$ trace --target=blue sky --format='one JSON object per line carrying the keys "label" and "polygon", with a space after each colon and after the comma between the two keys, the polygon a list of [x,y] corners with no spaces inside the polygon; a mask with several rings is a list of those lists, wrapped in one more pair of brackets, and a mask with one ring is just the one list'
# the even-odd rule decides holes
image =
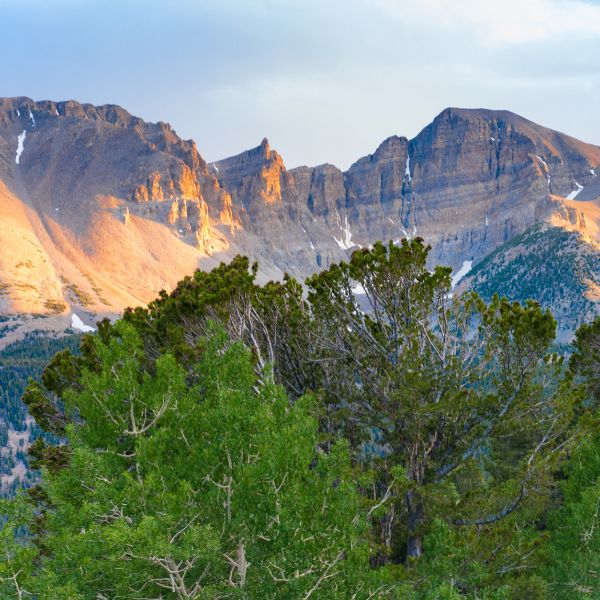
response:
{"label": "blue sky", "polygon": [[0,95],[119,104],[144,119],[169,121],[182,137],[195,139],[203,156],[210,162],[258,145],[265,135],[290,166],[330,162],[344,168],[392,134],[413,136],[446,106],[504,108],[589,142],[600,144],[600,2],[586,0],[289,0],[0,0],[0,50],[4,59],[0,68]]}

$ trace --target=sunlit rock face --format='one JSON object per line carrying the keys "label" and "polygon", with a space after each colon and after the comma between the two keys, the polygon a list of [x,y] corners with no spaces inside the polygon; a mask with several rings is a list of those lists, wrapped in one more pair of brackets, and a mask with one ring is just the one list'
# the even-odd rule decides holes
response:
{"label": "sunlit rock face", "polygon": [[193,141],[182,140],[167,123],[147,123],[117,106],[95,106],[73,102],[35,102],[27,98],[0,99],[0,243],[9,250],[0,255],[0,311],[67,312],[75,305],[91,311],[117,312],[125,306],[147,302],[162,288],[168,289],[196,267],[208,268],[241,252],[261,263],[261,277],[281,277],[285,271],[301,278],[349,256],[352,251],[380,239],[397,241],[419,235],[432,246],[431,263],[449,264],[457,270],[466,264],[476,266],[484,257],[537,224],[548,221],[574,231],[589,245],[597,242],[596,222],[600,149],[535,124],[506,111],[446,109],[413,139],[391,136],[344,172],[331,164],[287,170],[283,158],[264,140],[255,148],[207,165]]}
{"label": "sunlit rock face", "polygon": [[[119,311],[126,306],[147,302],[162,288],[171,288],[181,278],[199,266],[216,264],[218,255],[230,256],[230,239],[240,224],[231,209],[231,198],[208,170],[194,143],[180,139],[167,123],[146,123],[116,106],[98,107],[71,102],[34,102],[28,98],[0,99],[0,145],[2,194],[17,206],[10,210],[11,219],[19,218],[19,225],[40,249],[31,257],[24,235],[4,234],[15,255],[0,271],[3,293],[0,297],[0,310],[10,311],[66,314],[72,305],[81,305],[90,311]],[[9,205],[7,200],[0,209],[2,216]],[[19,149],[19,161],[14,160]]]}

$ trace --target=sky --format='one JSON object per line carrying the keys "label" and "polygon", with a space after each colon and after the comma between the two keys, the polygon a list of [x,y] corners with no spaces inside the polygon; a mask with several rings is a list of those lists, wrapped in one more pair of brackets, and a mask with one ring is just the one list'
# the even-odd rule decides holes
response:
{"label": "sky", "polygon": [[539,123],[600,146],[600,0],[253,0],[0,0],[0,96],[28,96],[38,100],[75,100],[97,104],[118,104],[148,121],[168,121],[182,138],[195,140],[203,157],[212,162],[258,145],[265,135],[289,167],[330,162],[344,169],[392,135],[414,136],[448,105],[510,110]]}

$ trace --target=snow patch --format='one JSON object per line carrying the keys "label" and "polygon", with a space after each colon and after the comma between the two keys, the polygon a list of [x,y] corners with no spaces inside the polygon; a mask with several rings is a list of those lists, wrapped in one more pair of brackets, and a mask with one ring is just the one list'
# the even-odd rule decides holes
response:
{"label": "snow patch", "polygon": [[55,107],[55,111],[54,111],[56,116],[58,117],[60,116],[58,111]]}
{"label": "snow patch", "polygon": [[219,170],[218,168],[213,162],[212,165],[213,169],[214,167],[215,172],[217,172],[218,174]]}
{"label": "snow patch", "polygon": [[486,212],[485,217],[485,226],[488,227],[489,223],[488,215]]}
{"label": "snow patch", "polygon": [[544,167],[545,171],[547,175],[547,182],[549,188],[551,181],[551,177],[547,163],[538,155],[536,155],[536,157],[541,163]]}
{"label": "snow patch", "polygon": [[584,186],[581,186],[579,183],[575,182],[575,186],[576,185],[578,189],[569,193],[566,197],[567,200],[571,200],[575,199],[580,192],[584,189]]}
{"label": "snow patch", "polygon": [[340,248],[344,250],[348,250],[357,245],[351,240],[352,234],[349,228],[347,213],[345,219],[345,225],[343,228],[341,224],[341,219],[336,207],[336,211],[338,227],[343,231],[344,235],[339,241],[332,233],[332,236]]}
{"label": "snow patch", "polygon": [[416,234],[417,229],[415,224],[412,233],[408,233],[405,229],[401,228],[400,229],[400,230],[404,236],[404,238],[399,238],[393,241],[394,244],[398,244],[401,243],[402,239],[407,239],[409,242]]}
{"label": "snow patch", "polygon": [[71,327],[82,332],[94,332],[95,328],[84,324],[83,322],[77,314],[73,313],[71,317]]}
{"label": "snow patch", "polygon": [[405,171],[405,178],[407,178],[409,183],[411,182],[410,163],[410,155],[407,155]]}
{"label": "snow patch", "polygon": [[463,261],[461,268],[452,276],[451,281],[451,288],[453,289],[460,281],[464,276],[468,274],[472,267],[472,261]]}
{"label": "snow patch", "polygon": [[395,223],[389,216],[388,219],[394,226],[395,224]]}
{"label": "snow patch", "polygon": [[18,117],[20,118],[21,115],[19,109],[17,109],[16,112]]}
{"label": "snow patch", "polygon": [[590,169],[590,172],[595,178],[597,175],[595,171],[595,169]]}
{"label": "snow patch", "polygon": [[[400,231],[403,233],[404,237],[410,240],[411,235],[407,233],[405,229],[401,228],[400,227]],[[398,241],[400,241],[399,239]]]}
{"label": "snow patch", "polygon": [[490,137],[490,141],[495,142],[496,141],[494,137]]}
{"label": "snow patch", "polygon": [[33,114],[30,108],[29,110],[29,117],[34,127],[36,124],[35,119]]}
{"label": "snow patch", "polygon": [[365,295],[366,293],[363,286],[359,283],[357,283],[351,290],[353,294],[358,295]]}
{"label": "snow patch", "polygon": [[26,132],[24,129],[23,132],[18,136],[17,141],[18,142],[16,154],[15,159],[15,163],[18,164],[20,163],[20,158],[24,149],[24,143],[26,136]]}
{"label": "snow patch", "polygon": [[311,249],[314,251],[315,249],[314,245],[311,239],[303,225],[300,225],[303,231],[307,238],[308,238]]}

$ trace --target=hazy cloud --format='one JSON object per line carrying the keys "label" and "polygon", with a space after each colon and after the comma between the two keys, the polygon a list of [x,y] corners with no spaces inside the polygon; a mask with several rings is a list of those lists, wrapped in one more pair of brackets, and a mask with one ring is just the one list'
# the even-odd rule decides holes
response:
{"label": "hazy cloud", "polygon": [[485,46],[497,47],[516,44],[529,44],[542,42],[553,39],[557,36],[598,38],[600,34],[600,7],[597,3],[580,0],[502,0],[502,2],[483,2],[479,0],[421,0],[417,3],[400,0],[368,0],[389,15],[401,20],[407,19],[424,26],[440,27],[449,30],[457,30],[469,31],[478,42]]}

